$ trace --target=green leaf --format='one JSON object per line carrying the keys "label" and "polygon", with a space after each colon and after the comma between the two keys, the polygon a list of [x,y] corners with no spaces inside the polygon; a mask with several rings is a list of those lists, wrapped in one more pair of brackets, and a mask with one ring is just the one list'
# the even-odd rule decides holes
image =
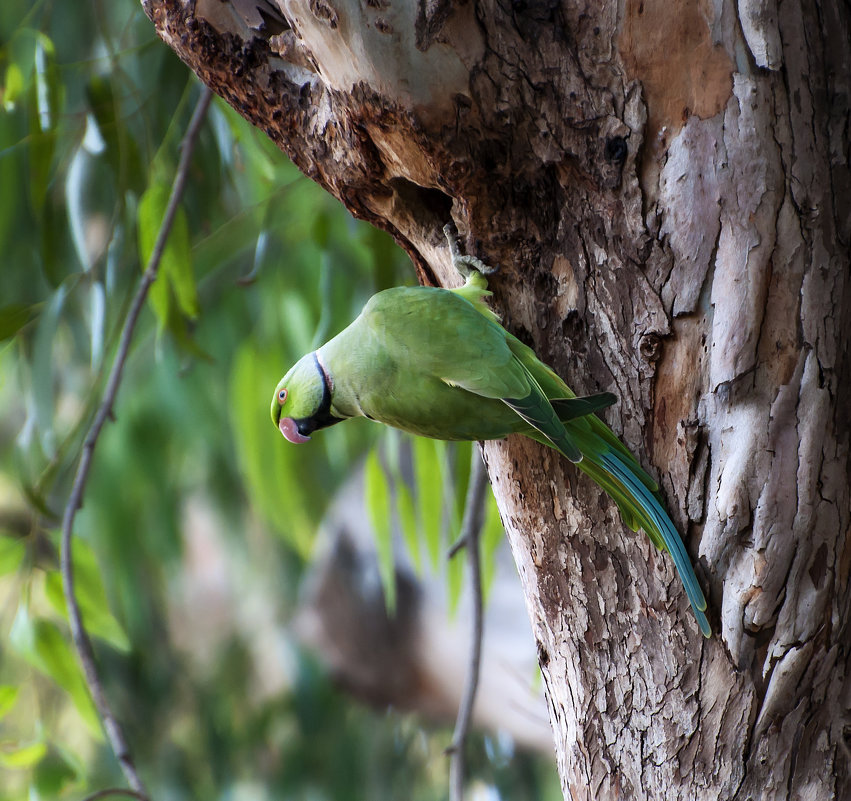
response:
{"label": "green leaf", "polygon": [[[250,253],[256,249],[258,244],[258,230],[262,224],[267,210],[272,204],[267,201],[240,210],[202,238],[197,238],[193,246],[193,258],[195,266],[204,274],[233,260],[242,254]],[[287,188],[281,188],[273,197],[281,197]],[[268,232],[260,232],[259,237],[269,239]]]}
{"label": "green leaf", "polygon": [[55,624],[44,619],[31,617],[26,604],[20,604],[9,634],[9,642],[13,649],[38,670],[51,678],[54,682],[68,693],[81,717],[88,727],[91,734],[98,739],[102,738],[100,722],[74,652]]}
{"label": "green leaf", "polygon": [[106,320],[105,316],[107,301],[106,290],[103,282],[95,280],[91,283],[89,299],[91,312],[90,323],[91,363],[93,369],[97,369],[101,362],[103,355],[103,351]]}
{"label": "green leaf", "polygon": [[24,543],[14,535],[0,531],[0,576],[7,575],[17,570],[22,562],[26,552],[26,547]]}
{"label": "green leaf", "polygon": [[415,570],[420,573],[422,567],[422,557],[417,522],[416,511],[412,493],[400,476],[396,474],[394,484],[396,507],[396,511],[402,535],[409,551]]}
{"label": "green leaf", "polygon": [[11,304],[0,308],[0,341],[10,338],[14,335],[34,317],[41,304],[30,305],[20,304]]}
{"label": "green leaf", "polygon": [[54,375],[57,368],[53,348],[56,335],[67,295],[66,285],[62,284],[56,289],[47,303],[45,311],[40,317],[35,333],[32,363],[32,382],[31,391],[36,420],[41,437],[41,445],[46,455],[53,456],[55,451],[54,420]]}
{"label": "green leaf", "polygon": [[50,38],[41,31],[36,36],[34,61],[35,73],[35,107],[39,117],[39,128],[43,131],[53,130],[57,127],[60,102],[63,91],[55,57],[55,48]]}
{"label": "green leaf", "polygon": [[331,221],[328,213],[324,211],[320,211],[316,216],[313,222],[311,233],[312,239],[322,252],[327,250],[329,241],[331,225]]}
{"label": "green leaf", "polygon": [[0,685],[0,718],[4,717],[14,706],[17,700],[19,694],[20,688],[15,685]]}
{"label": "green leaf", "polygon": [[267,398],[274,386],[274,377],[280,370],[280,363],[268,350],[261,353],[252,347],[245,346],[237,353],[230,383],[229,403],[239,464],[252,497],[267,518],[304,559],[310,555],[314,538],[314,527],[309,509],[310,495],[299,482],[299,477],[305,473],[300,463],[305,457],[303,449],[286,442],[275,430],[270,420]]}
{"label": "green leaf", "polygon": [[38,33],[35,44],[34,73],[35,79],[30,86],[29,119],[29,189],[32,208],[37,218],[41,215],[51,178],[51,170],[56,143],[57,126],[60,118],[63,89],[59,73],[55,61],[55,49],[50,39],[42,33]]}
{"label": "green leaf", "polygon": [[133,137],[133,131],[128,121],[123,115],[113,87],[113,82],[120,82],[123,76],[120,67],[112,70],[106,75],[95,75],[90,77],[85,88],[91,114],[98,132],[105,145],[104,156],[110,167],[117,185],[119,197],[123,197],[126,192],[140,193],[144,186],[145,176],[137,142]]}
{"label": "green leaf", "polygon": [[460,600],[465,579],[465,570],[467,562],[469,558],[467,548],[464,548],[462,553],[457,554],[455,558],[448,559],[446,564],[447,592],[448,608],[450,616],[454,617],[458,610],[458,605]]}
{"label": "green leaf", "polygon": [[[91,636],[97,637],[107,642],[119,651],[129,652],[131,647],[129,640],[122,627],[111,612],[94,551],[86,541],[76,537],[73,548],[73,556],[75,592],[85,628]],[[45,585],[46,595],[52,606],[67,619],[68,616],[63,587],[62,577],[59,571],[50,571],[47,575]]]}
{"label": "green leaf", "polygon": [[63,230],[68,223],[68,208],[53,202],[46,202],[41,210],[40,219],[41,234],[40,239],[40,250],[42,261],[42,273],[53,288],[58,288],[69,275],[77,271],[76,259],[64,249],[63,237],[57,236],[57,230]]}
{"label": "green leaf", "polygon": [[390,235],[372,226],[367,226],[362,229],[366,248],[372,262],[372,271],[375,281],[375,290],[379,291],[396,285],[398,281],[400,258],[402,254]]}
{"label": "green leaf", "polygon": [[0,743],[0,764],[7,768],[20,769],[26,769],[31,768],[42,760],[47,753],[47,745],[43,742],[37,742],[24,745],[8,742]]}
{"label": "green leaf", "polygon": [[[178,310],[186,317],[194,320],[201,313],[193,271],[188,224],[185,212],[181,205],[177,210],[174,221],[162,254],[158,276],[149,293],[149,299],[160,324],[160,331],[172,325],[172,312]],[[170,187],[163,183],[157,182],[150,185],[140,200],[137,214],[140,260],[142,269],[146,269],[158,237],[171,191]]]}
{"label": "green leaf", "polygon": [[452,513],[450,524],[454,538],[460,530],[465,510],[467,491],[469,485],[473,448],[473,442],[453,442],[447,449],[447,463],[445,478],[449,483],[449,489],[453,503],[450,507]]}
{"label": "green leaf", "polygon": [[32,783],[37,795],[33,796],[32,791],[30,798],[43,799],[56,799],[70,783],[77,781],[80,777],[82,772],[59,746],[50,748],[45,758],[39,762],[33,776]]}
{"label": "green leaf", "polygon": [[25,88],[29,85],[34,67],[36,45],[40,32],[34,28],[26,26],[20,26],[14,33],[8,45],[8,49],[4,45],[4,55],[13,63],[17,64],[22,76]]}
{"label": "green leaf", "polygon": [[13,112],[19,98],[23,93],[25,86],[24,77],[20,67],[17,63],[10,63],[7,68],[4,79],[4,86],[3,99],[4,109],[8,112]]}
{"label": "green leaf", "polygon": [[[168,189],[160,184],[153,184],[143,195],[138,205],[137,217],[140,265],[143,271],[147,269],[159,232],[168,196]],[[157,278],[149,290],[148,300],[158,320],[160,332],[168,326],[171,314],[172,295],[169,284],[168,268],[169,260],[175,258],[172,253],[173,247],[167,241],[162,257]],[[165,201],[161,199],[165,192]]]}
{"label": "green leaf", "polygon": [[425,544],[432,566],[436,569],[441,559],[442,529],[442,474],[437,441],[416,436],[413,441],[414,470],[419,529],[422,540]]}
{"label": "green leaf", "polygon": [[376,449],[372,449],[367,458],[365,468],[365,496],[367,513],[374,532],[379,569],[385,596],[386,608],[391,615],[395,610],[396,604],[396,590],[395,567],[392,538],[393,534],[390,492],[386,474],[382,466]]}
{"label": "green leaf", "polygon": [[286,340],[291,343],[293,348],[299,352],[306,352],[310,349],[311,333],[315,326],[315,321],[312,316],[310,307],[303,296],[288,293],[280,299],[280,319]]}
{"label": "green leaf", "polygon": [[422,552],[417,521],[416,508],[411,490],[403,475],[402,468],[402,445],[410,445],[411,436],[395,429],[386,429],[387,435],[382,439],[386,446],[386,465],[392,479],[395,515],[404,541],[417,573],[422,570]]}

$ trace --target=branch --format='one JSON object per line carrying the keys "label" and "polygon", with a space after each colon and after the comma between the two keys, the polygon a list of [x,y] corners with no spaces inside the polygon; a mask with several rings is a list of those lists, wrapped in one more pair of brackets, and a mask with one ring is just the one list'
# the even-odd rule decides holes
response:
{"label": "branch", "polygon": [[462,801],[464,793],[465,763],[465,744],[469,729],[478,686],[483,635],[483,599],[479,539],[484,517],[484,502],[487,485],[487,473],[479,447],[474,447],[473,451],[470,477],[460,537],[449,553],[453,556],[462,547],[467,546],[473,598],[473,636],[463,697],[459,709],[452,742],[447,751],[450,755],[450,801]]}
{"label": "branch", "polygon": [[95,801],[112,796],[123,796],[138,799],[141,801],[148,801],[147,797],[144,793],[125,788],[107,788],[95,792],[85,797],[82,801]]}
{"label": "branch", "polygon": [[186,182],[192,153],[212,96],[210,90],[204,86],[186,133],[180,145],[181,155],[168,203],[155,245],[122,329],[119,345],[101,402],[83,444],[81,455],[71,492],[63,513],[61,545],[61,570],[72,638],[84,671],[84,675],[111,747],[126,779],[136,797],[147,801],[148,794],[137,772],[121,728],[111,709],[98,675],[91,641],[83,623],[75,592],[72,553],[72,531],[76,512],[81,506],[95,448],[103,426],[111,416],[135,328],[149,290],[157,276],[162,256]]}

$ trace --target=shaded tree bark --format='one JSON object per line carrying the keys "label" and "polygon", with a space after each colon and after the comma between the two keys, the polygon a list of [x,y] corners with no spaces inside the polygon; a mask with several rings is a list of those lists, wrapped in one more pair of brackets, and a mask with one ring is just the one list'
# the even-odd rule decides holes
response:
{"label": "shaded tree bark", "polygon": [[520,437],[486,445],[489,470],[522,579],[544,676],[566,798],[766,799],[850,797],[851,677],[849,670],[849,571],[851,567],[848,424],[851,208],[849,157],[850,9],[841,0],[675,4],[654,0],[572,3],[538,0],[411,3],[400,0],[232,0],[142,0],[159,33],[206,83],[270,136],[301,168],[359,216],[390,232],[410,255],[424,284],[456,285],[440,228],[452,216],[474,254],[503,268],[490,285],[506,325],[561,373],[578,393],[612,389],[621,399],[607,419],[656,476],[705,584],[716,637],[701,639],[670,559],[624,528],[612,503],[554,452]]}

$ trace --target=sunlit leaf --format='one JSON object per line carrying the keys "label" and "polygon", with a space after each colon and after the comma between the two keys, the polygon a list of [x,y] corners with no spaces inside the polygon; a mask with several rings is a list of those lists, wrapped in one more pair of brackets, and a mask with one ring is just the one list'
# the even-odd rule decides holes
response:
{"label": "sunlit leaf", "polygon": [[425,544],[432,566],[436,568],[441,560],[443,510],[442,499],[442,474],[437,441],[420,437],[414,437],[413,444],[415,486],[419,528],[422,540]]}
{"label": "sunlit leaf", "polygon": [[47,752],[47,745],[43,742],[37,742],[24,745],[10,742],[0,743],[0,764],[6,768],[19,769],[31,768],[44,758]]}
{"label": "sunlit leaf", "polygon": [[4,576],[17,570],[24,558],[26,551],[24,543],[13,535],[0,531],[0,576]]}
{"label": "sunlit leaf", "polygon": [[314,325],[314,321],[311,316],[309,307],[304,298],[292,295],[286,295],[280,299],[281,313],[281,322],[284,328],[287,339],[295,349],[301,352],[306,352],[310,346]]}
{"label": "sunlit leaf", "polygon": [[42,132],[56,128],[59,111],[59,99],[62,93],[60,78],[55,58],[55,48],[50,38],[44,32],[39,32],[35,46],[35,56],[34,63],[35,69],[36,105],[39,116],[39,126]]}
{"label": "sunlit leaf", "polygon": [[398,523],[403,539],[416,571],[420,572],[422,568],[422,551],[419,535],[416,508],[412,492],[404,477],[402,465],[403,453],[408,454],[411,446],[411,436],[393,429],[387,429],[388,436],[382,438],[385,445],[386,466],[392,479],[395,518]]}
{"label": "sunlit leaf", "polygon": [[405,483],[397,476],[394,486],[396,505],[396,509],[401,531],[412,560],[415,570],[420,571],[422,567],[422,554],[419,540],[416,511],[412,493]]}
{"label": "sunlit leaf", "polygon": [[331,255],[327,250],[322,250],[320,254],[319,284],[320,294],[320,318],[318,322],[309,349],[316,349],[329,339],[331,335],[333,311],[333,291]]}
{"label": "sunlit leaf", "polygon": [[257,130],[236,113],[229,106],[219,103],[235,140],[241,144],[240,155],[247,160],[247,169],[258,178],[262,178],[271,184],[275,182],[276,174],[279,170],[281,161],[268,138],[259,134]]}
{"label": "sunlit leaf", "polygon": [[7,45],[8,49],[4,48],[11,63],[17,64],[24,79],[25,85],[31,80],[35,59],[36,45],[41,32],[33,27],[21,26],[16,30]]}
{"label": "sunlit leaf", "polygon": [[90,319],[91,366],[95,370],[100,363],[103,355],[103,350],[105,327],[106,293],[103,282],[99,281],[94,281],[91,286],[90,293],[90,306],[91,310]]}
{"label": "sunlit leaf", "polygon": [[[192,266],[190,241],[185,211],[179,207],[163,251],[158,276],[150,291],[149,298],[162,329],[169,325],[173,303],[187,317],[194,319],[200,314],[200,309]],[[171,190],[167,185],[158,182],[152,184],[144,193],[139,203],[137,214],[140,260],[143,270],[147,267],[157,240],[168,202]]]}
{"label": "sunlit leaf", "polygon": [[[143,270],[147,269],[158,235],[168,197],[168,188],[159,184],[154,184],[142,195],[137,210],[137,218],[140,265]],[[167,241],[162,257],[157,278],[149,290],[148,300],[158,320],[160,330],[164,330],[169,322],[172,299],[168,269],[169,260],[177,257],[172,253],[173,247]]]}
{"label": "sunlit leaf", "polygon": [[100,722],[78,664],[75,653],[55,624],[42,618],[32,618],[25,604],[20,604],[9,634],[9,642],[14,650],[37,669],[49,677],[68,693],[81,717],[87,725],[91,735],[101,739]]}
{"label": "sunlit leaf", "polygon": [[19,686],[7,685],[0,685],[0,718],[4,717],[14,706],[17,700],[20,690]]}
{"label": "sunlit leaf", "polygon": [[29,156],[29,180],[28,185],[32,207],[37,216],[41,214],[51,177],[51,170],[56,143],[56,131],[61,111],[62,86],[59,71],[55,62],[55,53],[53,43],[43,33],[39,33],[35,42],[34,77],[30,90],[31,96],[29,104],[30,117]]}
{"label": "sunlit leaf", "polygon": [[376,449],[372,449],[367,458],[365,468],[365,497],[367,513],[374,532],[379,569],[385,596],[386,607],[391,614],[395,611],[396,597],[395,567],[392,536],[393,532],[389,485],[386,474],[382,466]]}
{"label": "sunlit leaf", "polygon": [[457,612],[463,588],[465,584],[466,568],[469,555],[466,547],[461,552],[457,553],[454,558],[448,559],[446,566],[447,588],[447,602],[450,615],[454,616]]}
{"label": "sunlit leaf", "polygon": [[[92,267],[86,233],[87,223],[87,211],[85,201],[85,196],[87,184],[88,165],[91,159],[81,142],[75,149],[65,177],[65,209],[67,221],[79,261],[86,270]],[[52,226],[45,225],[45,228],[52,230]]]}
{"label": "sunlit leaf", "polygon": [[23,74],[19,65],[13,62],[7,66],[4,78],[3,100],[5,111],[12,112],[15,108],[15,106],[25,87]]}
{"label": "sunlit leaf", "polygon": [[[104,640],[118,650],[126,652],[130,651],[130,643],[124,630],[110,611],[109,604],[100,574],[100,569],[94,552],[85,540],[77,538],[73,545],[73,556],[75,593],[84,625],[89,634]],[[67,618],[67,611],[61,574],[57,571],[50,571],[47,575],[45,583],[46,594],[53,607]]]}
{"label": "sunlit leaf", "polygon": [[471,459],[473,451],[473,442],[453,442],[446,448],[444,474],[444,481],[447,488],[447,501],[450,511],[450,539],[454,538],[459,532],[465,510],[466,499],[471,467]]}
{"label": "sunlit leaf", "polygon": [[229,404],[238,459],[252,497],[266,516],[301,556],[308,557],[312,547],[314,532],[308,505],[310,500],[306,490],[298,481],[304,473],[299,464],[304,446],[296,447],[284,441],[271,423],[267,398],[271,396],[279,366],[269,355],[262,355],[252,348],[246,346],[237,354],[230,384]]}
{"label": "sunlit leaf", "polygon": [[[449,510],[449,542],[455,541],[461,534],[461,528],[464,515],[471,463],[472,443],[452,443],[449,447],[445,447],[441,463],[442,468],[444,495],[444,506]],[[470,556],[465,548],[464,554],[448,561],[447,570],[447,588],[450,613],[454,615],[457,611],[464,583],[465,572],[464,567]]]}

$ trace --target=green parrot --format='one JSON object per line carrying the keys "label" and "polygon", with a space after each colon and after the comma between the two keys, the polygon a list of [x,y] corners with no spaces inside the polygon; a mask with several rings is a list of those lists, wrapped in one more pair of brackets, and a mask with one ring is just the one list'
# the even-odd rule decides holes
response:
{"label": "green parrot", "polygon": [[606,424],[593,413],[617,401],[611,392],[578,398],[552,369],[505,329],[483,299],[489,295],[481,261],[468,256],[459,256],[450,236],[450,246],[457,269],[468,276],[464,286],[454,290],[426,287],[397,287],[377,293],[367,303],[359,316],[342,332],[315,351],[302,357],[278,383],[271,404],[272,421],[289,442],[306,443],[313,432],[352,417],[362,416],[422,436],[446,440],[492,440],[517,432],[555,449],[595,481],[615,500],[626,524],[635,532],[641,527],[658,549],[670,551],[703,635],[712,635],[705,612],[707,604],[680,536],[661,503],[657,485]]}

